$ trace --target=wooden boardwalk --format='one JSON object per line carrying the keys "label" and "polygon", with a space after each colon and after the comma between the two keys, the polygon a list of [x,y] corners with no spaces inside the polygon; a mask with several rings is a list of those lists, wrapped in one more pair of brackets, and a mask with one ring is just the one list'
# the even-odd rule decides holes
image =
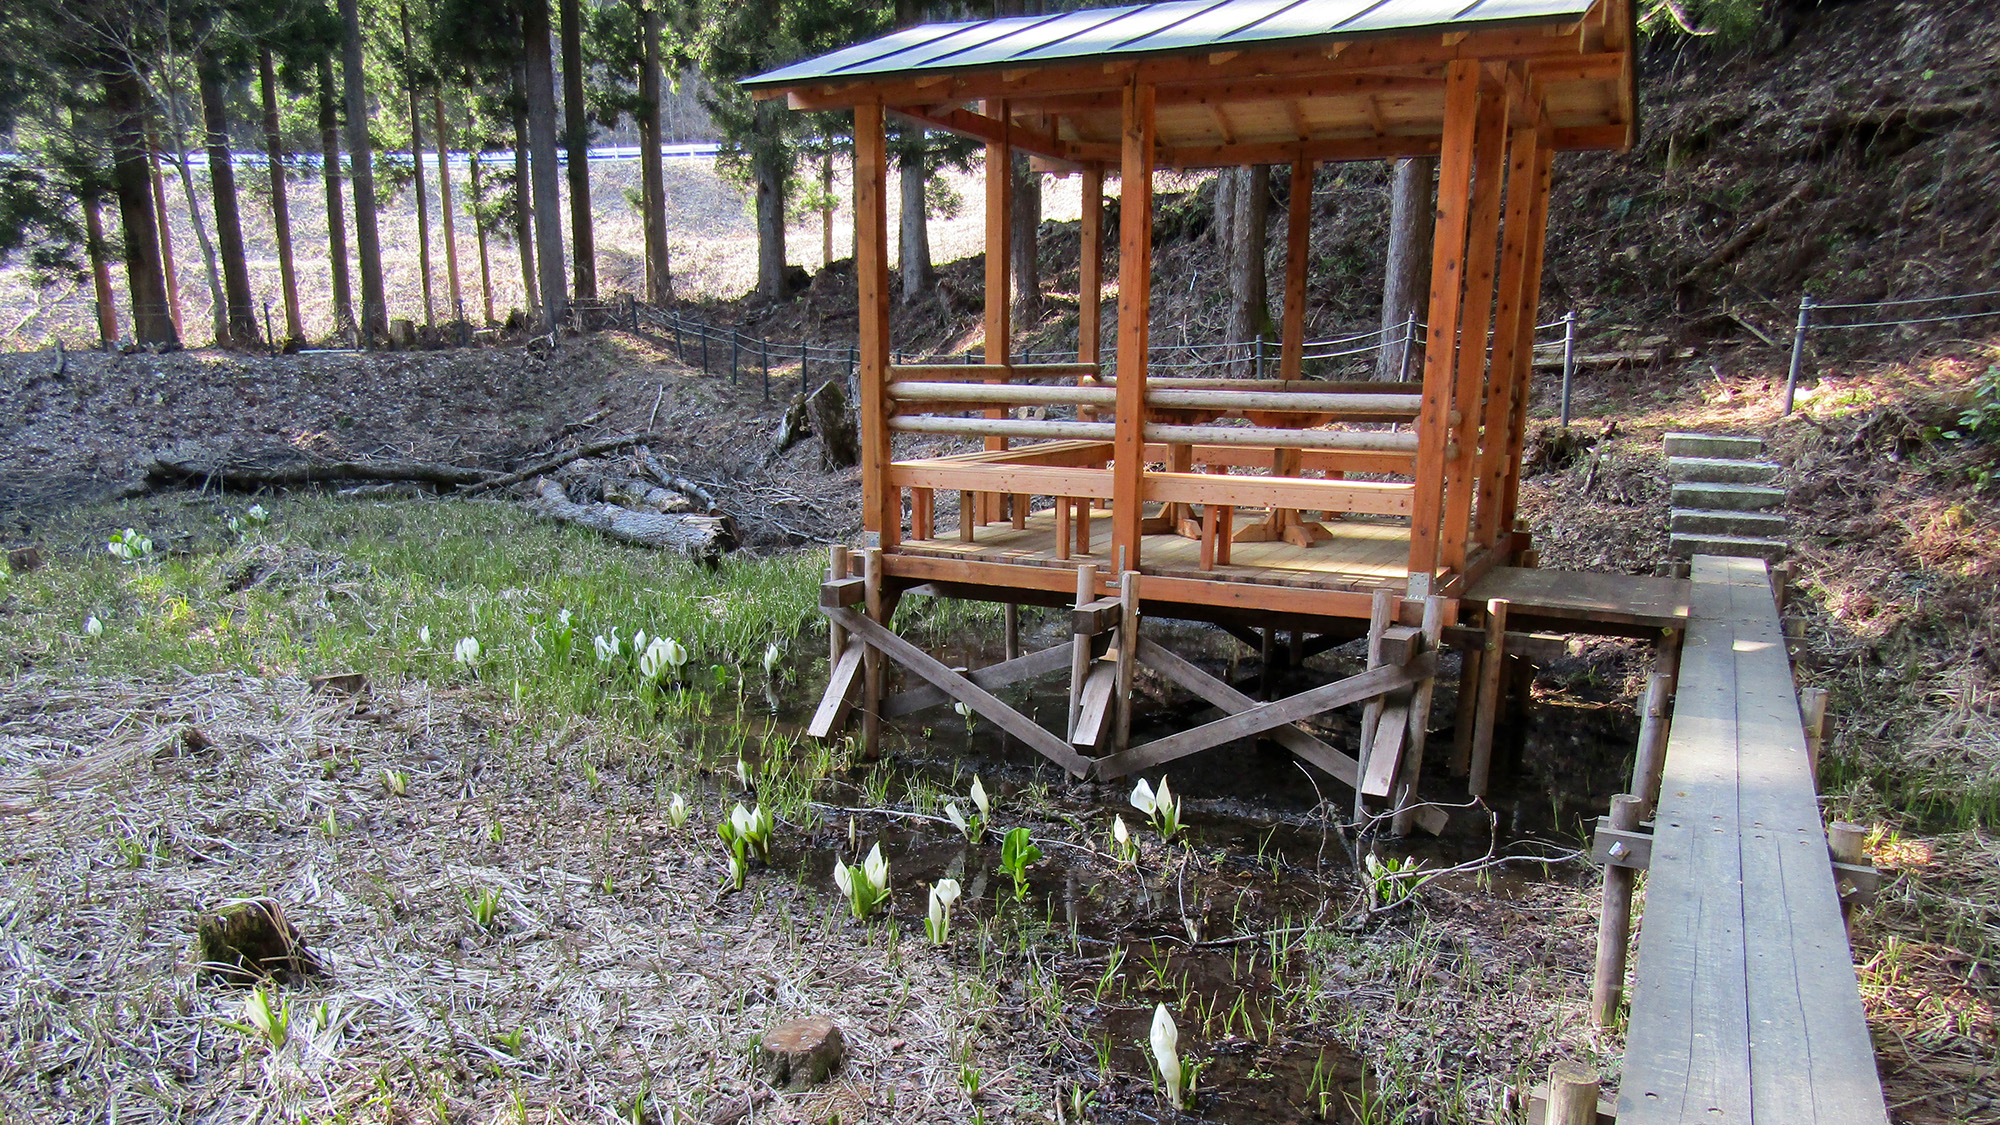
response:
{"label": "wooden boardwalk", "polygon": [[1830,862],[1791,670],[1765,562],[1698,555],[1693,562],[1690,610],[1652,846],[1617,1116],[1620,1125],[1691,1121],[1717,1125],[1885,1125],[1887,1116]]}

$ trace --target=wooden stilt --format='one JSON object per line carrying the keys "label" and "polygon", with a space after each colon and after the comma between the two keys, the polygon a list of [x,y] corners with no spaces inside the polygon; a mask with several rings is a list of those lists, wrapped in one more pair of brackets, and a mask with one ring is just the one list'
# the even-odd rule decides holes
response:
{"label": "wooden stilt", "polygon": [[1560,1062],[1551,1069],[1547,1109],[1543,1125],[1597,1125],[1600,1076],[1596,1069],[1580,1063]]}
{"label": "wooden stilt", "polygon": [[[1605,868],[1592,994],[1592,1019],[1595,1026],[1602,1028],[1611,1027],[1622,997],[1629,939],[1632,898],[1635,874],[1634,868],[1609,863]],[[1637,831],[1641,822],[1642,798],[1622,793],[1611,800],[1610,825],[1620,831]]]}
{"label": "wooden stilt", "polygon": [[919,541],[932,539],[934,532],[935,502],[933,490],[928,488],[912,488],[911,493],[912,510],[911,515],[912,538]]}
{"label": "wooden stilt", "polygon": [[[1863,865],[1867,863],[1866,848],[1867,829],[1861,825],[1837,821],[1828,826],[1829,849],[1832,859],[1838,863],[1852,865]],[[1843,896],[1840,907],[1843,920],[1852,934],[1852,902]]]}
{"label": "wooden stilt", "polygon": [[1058,560],[1068,560],[1071,556],[1071,546],[1072,532],[1071,527],[1074,504],[1072,499],[1065,497],[1057,497],[1054,509],[1054,545],[1055,555]]}
{"label": "wooden stilt", "polygon": [[962,542],[970,543],[976,541],[977,509],[977,502],[975,494],[969,491],[960,491],[959,538]]}
{"label": "wooden stilt", "polygon": [[[1396,599],[1392,591],[1385,588],[1376,590],[1372,603],[1368,637],[1368,668],[1382,667],[1386,662],[1383,641],[1383,633],[1393,623]],[[1379,696],[1368,701],[1364,706],[1357,759],[1362,777],[1367,776],[1376,751],[1379,727],[1387,696]],[[1358,784],[1355,795],[1354,818],[1355,824],[1365,824],[1367,819],[1366,795]]]}
{"label": "wooden stilt", "polygon": [[1275,685],[1272,670],[1275,655],[1274,632],[1268,625],[1259,629],[1259,696],[1268,702],[1272,697]]}
{"label": "wooden stilt", "polygon": [[1313,176],[1313,164],[1302,158],[1294,161],[1291,172],[1287,233],[1287,251],[1280,362],[1280,378],[1295,381],[1303,376],[1302,366]]}
{"label": "wooden stilt", "polygon": [[1649,676],[1640,711],[1641,722],[1631,787],[1640,801],[1639,820],[1650,820],[1658,803],[1669,730],[1668,703],[1670,699],[1669,676],[1656,672]]}
{"label": "wooden stilt", "polygon": [[1488,601],[1486,618],[1487,638],[1481,662],[1481,674],[1470,760],[1468,791],[1475,796],[1485,796],[1489,782],[1495,725],[1498,718],[1504,661],[1505,631],[1508,603],[1504,598]]}
{"label": "wooden stilt", "polygon": [[1828,694],[1826,688],[1808,687],[1799,692],[1802,725],[1805,733],[1809,764],[1816,788],[1820,774],[1820,761],[1826,737]]}
{"label": "wooden stilt", "polygon": [[1120,575],[1121,618],[1117,638],[1117,681],[1116,720],[1113,738],[1113,752],[1122,753],[1129,748],[1132,711],[1132,696],[1140,622],[1139,605],[1140,576],[1138,572],[1127,570]]}
{"label": "wooden stilt", "polygon": [[1479,649],[1467,649],[1462,654],[1458,690],[1453,753],[1450,765],[1450,776],[1463,777],[1468,774],[1472,755],[1472,744],[1476,721],[1483,652]]}
{"label": "wooden stilt", "polygon": [[[1435,683],[1435,674],[1418,682],[1413,693],[1402,767],[1399,771],[1395,790],[1392,832],[1399,836],[1408,835],[1413,824],[1434,835],[1442,833],[1448,815],[1442,809],[1419,807],[1419,789]],[[1426,599],[1421,626],[1425,651],[1434,655],[1440,653],[1447,606],[1445,598],[1434,596]]]}
{"label": "wooden stilt", "polygon": [[[875,647],[869,645],[863,653],[863,724],[862,751],[864,759],[873,760],[881,755],[881,702],[884,692],[885,671],[881,655]],[[864,604],[869,619],[886,626],[886,612],[882,589],[882,551],[878,548],[869,548],[863,554]]]}
{"label": "wooden stilt", "polygon": [[1676,693],[1684,632],[1680,629],[1664,629],[1656,643],[1655,658],[1655,670],[1668,676],[1669,695]]}
{"label": "wooden stilt", "polygon": [[1019,605],[1009,602],[1003,607],[1004,659],[1011,661],[1019,657],[1020,649]]}
{"label": "wooden stilt", "polygon": [[[1090,668],[1093,656],[1091,635],[1079,631],[1074,634],[1072,644],[1072,658],[1067,729],[1073,737],[1077,729],[1080,699]],[[1077,569],[1075,606],[1080,607],[1097,598],[1097,567],[1091,564],[1082,564]]]}
{"label": "wooden stilt", "polygon": [[1091,551],[1091,538],[1092,498],[1077,498],[1075,502],[1077,509],[1074,523],[1075,529],[1075,553],[1081,555],[1089,555]]}

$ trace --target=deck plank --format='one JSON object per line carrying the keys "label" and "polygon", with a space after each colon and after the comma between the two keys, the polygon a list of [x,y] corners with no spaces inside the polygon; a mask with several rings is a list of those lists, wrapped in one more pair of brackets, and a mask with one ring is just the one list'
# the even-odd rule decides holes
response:
{"label": "deck plank", "polygon": [[1694,564],[1687,637],[1654,836],[1618,1114],[1621,1125],[1675,1122],[1883,1125],[1886,1115],[1839,908],[1797,710],[1791,671],[1763,562],[1702,556]]}
{"label": "deck plank", "polygon": [[1505,566],[1492,568],[1462,595],[1466,601],[1482,605],[1493,599],[1506,599],[1518,615],[1677,629],[1685,624],[1689,614],[1689,580],[1646,576]]}

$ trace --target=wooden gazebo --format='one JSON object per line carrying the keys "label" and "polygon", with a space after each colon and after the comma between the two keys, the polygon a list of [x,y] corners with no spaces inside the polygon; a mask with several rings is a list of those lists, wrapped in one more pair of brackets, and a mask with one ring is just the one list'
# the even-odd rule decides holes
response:
{"label": "wooden gazebo", "polygon": [[[834,628],[833,679],[815,729],[832,731],[857,704],[871,742],[881,717],[956,697],[1078,775],[1116,776],[1252,734],[1270,736],[1369,795],[1406,797],[1415,781],[1438,639],[1470,585],[1527,550],[1514,518],[1552,158],[1557,151],[1625,149],[1636,137],[1631,0],[1178,0],[1172,2],[910,28],[744,81],[761,98],[784,96],[796,110],[853,109],[865,545],[858,576],[840,551],[823,599]],[[1149,377],[1147,366],[1153,172],[1253,164],[1289,164],[1291,180],[1283,331],[1276,379]],[[1421,382],[1336,383],[1302,377],[1311,180],[1317,162],[1439,155],[1438,210]],[[889,115],[986,141],[985,363],[973,366],[892,363],[884,122]],[[1079,352],[1074,364],[1012,362],[1007,254],[1011,156],[1018,149],[1083,179]],[[1136,633],[1141,612],[1293,634],[1371,638],[1372,671],[1281,700],[1255,702]],[[1074,642],[964,675],[946,668],[886,626],[898,596],[916,585],[938,595],[1076,607]],[[1129,690],[1135,661],[1215,704],[1225,717],[1141,746],[1128,746]],[[1073,677],[1068,731],[1047,732],[990,693],[1000,685],[1067,668]],[[1104,178],[1120,179],[1117,339],[1111,364],[1100,358]],[[1366,703],[1363,745],[1350,757],[1293,724],[1347,703]],[[984,447],[957,455],[897,459],[896,434],[965,436]],[[885,657],[930,685],[885,697]],[[938,493],[959,493],[956,530],[939,531]]]}

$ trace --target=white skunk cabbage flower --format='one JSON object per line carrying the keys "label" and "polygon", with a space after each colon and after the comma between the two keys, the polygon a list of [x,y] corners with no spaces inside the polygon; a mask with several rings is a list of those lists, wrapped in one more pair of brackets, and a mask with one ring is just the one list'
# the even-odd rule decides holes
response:
{"label": "white skunk cabbage flower", "polygon": [[608,663],[617,659],[622,653],[622,640],[615,632],[608,636],[598,635],[593,637],[593,645],[596,655],[600,662]]}
{"label": "white skunk cabbage flower", "polygon": [[947,818],[960,833],[969,839],[972,834],[970,824],[954,802],[949,802],[945,807],[944,811]]}
{"label": "white skunk cabbage flower", "polygon": [[84,632],[92,638],[101,637],[104,631],[103,623],[94,615],[90,615],[84,624]]}
{"label": "white skunk cabbage flower", "polygon": [[974,713],[972,708],[967,704],[961,701],[953,703],[953,710],[964,719],[971,719]]}
{"label": "white skunk cabbage flower", "polygon": [[654,643],[661,646],[666,662],[677,675],[688,660],[688,652],[678,641],[670,638],[656,638]]}
{"label": "white skunk cabbage flower", "polygon": [[639,671],[647,680],[657,680],[667,672],[670,661],[669,642],[659,638],[655,638],[643,651],[639,660]]}
{"label": "white skunk cabbage flower", "polygon": [[1170,1101],[1176,1110],[1184,1109],[1186,1093],[1183,1083],[1183,1069],[1177,1053],[1178,1029],[1166,1006],[1162,1003],[1157,1005],[1151,1029],[1150,1044]]}
{"label": "white skunk cabbage flower", "polygon": [[843,895],[851,900],[853,896],[853,883],[848,864],[836,858],[833,874],[834,881],[837,888]]}
{"label": "white skunk cabbage flower", "polygon": [[757,823],[755,816],[739,802],[734,807],[730,815],[731,826],[736,835],[747,838],[751,835]]}
{"label": "white skunk cabbage flower", "polygon": [[689,810],[684,796],[677,792],[672,795],[668,805],[668,814],[671,826],[678,829],[685,825],[689,816]]}
{"label": "white skunk cabbage flower", "polygon": [[776,642],[771,642],[767,646],[762,659],[762,666],[767,676],[771,674],[781,658],[782,650]]}
{"label": "white skunk cabbage flower", "polygon": [[421,645],[428,646],[431,642],[431,632],[427,624],[420,628],[418,639]]}
{"label": "white skunk cabbage flower", "polygon": [[930,888],[926,926],[927,935],[934,944],[943,945],[948,938],[951,908],[961,894],[961,886],[957,880],[945,878],[940,880]]}
{"label": "white skunk cabbage flower", "polygon": [[971,799],[980,812],[982,819],[989,817],[991,810],[990,801],[987,793],[979,776],[975,774],[969,793]]}
{"label": "white skunk cabbage flower", "polygon": [[559,626],[566,628],[570,626],[572,621],[572,612],[567,608],[562,608],[557,615],[557,622]]}
{"label": "white skunk cabbage flower", "polygon": [[1160,804],[1160,800],[1146,780],[1141,778],[1137,783],[1129,798],[1130,804],[1136,809],[1150,817],[1156,814]]}
{"label": "white skunk cabbage flower", "polygon": [[481,656],[482,650],[477,638],[468,636],[460,639],[454,647],[454,662],[463,665],[472,665],[477,663]]}
{"label": "white skunk cabbage flower", "polygon": [[635,653],[643,653],[648,645],[648,636],[642,628],[634,632],[630,650]]}
{"label": "white skunk cabbage flower", "polygon": [[863,864],[864,874],[870,886],[878,893],[886,891],[889,878],[889,864],[881,852],[879,842],[873,845]]}

